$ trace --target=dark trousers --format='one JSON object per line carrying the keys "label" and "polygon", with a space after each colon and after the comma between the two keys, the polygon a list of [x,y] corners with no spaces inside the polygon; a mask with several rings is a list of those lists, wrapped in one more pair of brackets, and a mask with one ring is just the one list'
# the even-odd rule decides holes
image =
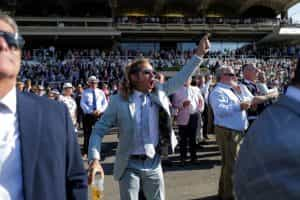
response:
{"label": "dark trousers", "polygon": [[85,114],[83,117],[83,126],[84,136],[83,153],[86,154],[88,153],[88,149],[90,134],[91,136],[92,129],[94,125],[99,118],[91,114]]}
{"label": "dark trousers", "polygon": [[186,159],[187,157],[187,148],[189,143],[189,150],[191,157],[192,160],[196,160],[196,137],[198,121],[199,114],[197,113],[195,114],[191,114],[187,125],[180,125],[178,126],[179,130],[180,142],[179,140],[180,152],[180,156],[182,160]]}
{"label": "dark trousers", "polygon": [[206,103],[204,109],[204,110],[202,114],[203,126],[203,136],[205,140],[208,136],[208,107]]}

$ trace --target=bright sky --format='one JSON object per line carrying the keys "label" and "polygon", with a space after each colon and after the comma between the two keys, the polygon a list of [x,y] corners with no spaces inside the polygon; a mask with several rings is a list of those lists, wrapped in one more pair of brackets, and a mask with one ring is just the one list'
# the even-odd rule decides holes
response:
{"label": "bright sky", "polygon": [[288,15],[289,19],[291,17],[293,18],[293,22],[298,22],[299,24],[300,20],[300,3],[298,3],[292,7],[288,10]]}

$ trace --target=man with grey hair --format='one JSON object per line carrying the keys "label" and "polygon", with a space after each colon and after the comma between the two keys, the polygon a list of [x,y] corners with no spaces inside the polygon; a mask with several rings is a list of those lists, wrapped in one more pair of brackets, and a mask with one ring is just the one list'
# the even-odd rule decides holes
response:
{"label": "man with grey hair", "polygon": [[37,96],[27,92],[20,92],[16,90],[16,81],[21,65],[21,50],[25,42],[18,32],[17,26],[13,19],[8,16],[0,15],[0,122],[1,126],[0,131],[0,199],[50,200],[57,199],[61,200],[70,199],[76,199],[80,200],[87,199],[87,183],[86,176],[79,148],[72,123],[66,106],[61,103]]}
{"label": "man with grey hair", "polygon": [[243,78],[241,82],[242,84],[246,86],[253,96],[257,96],[260,95],[260,100],[259,104],[253,104],[251,108],[247,112],[248,120],[251,125],[253,121],[257,119],[258,115],[264,110],[267,104],[263,104],[267,103],[270,99],[278,97],[278,93],[272,93],[264,95],[261,95],[256,84],[257,79],[257,75],[260,71],[256,66],[254,63],[246,63],[242,68],[243,74]]}
{"label": "man with grey hair", "polygon": [[232,86],[236,85],[235,80],[236,80],[235,73],[232,67],[227,66],[223,66],[218,68],[216,72],[217,83],[215,87],[212,91],[209,97],[209,101],[211,105],[214,115],[214,123],[215,127],[216,139],[220,149],[222,158],[221,161],[222,166],[220,179],[219,182],[219,188],[218,195],[222,200],[226,200],[233,199],[233,185],[232,180],[233,168],[238,151],[240,143],[244,134],[244,132],[248,127],[248,122],[246,112],[251,106],[251,101],[244,101],[240,96],[236,94]]}
{"label": "man with grey hair", "polygon": [[299,132],[300,126],[300,63],[298,59],[298,65],[292,82],[288,87],[286,93],[279,98],[277,102],[267,108],[252,125],[247,134],[241,147],[236,164],[234,179],[235,182],[234,187],[237,199],[240,200],[265,200],[276,199],[280,200],[285,199],[292,200],[296,200],[300,199],[300,192],[299,188],[300,182],[300,136]]}

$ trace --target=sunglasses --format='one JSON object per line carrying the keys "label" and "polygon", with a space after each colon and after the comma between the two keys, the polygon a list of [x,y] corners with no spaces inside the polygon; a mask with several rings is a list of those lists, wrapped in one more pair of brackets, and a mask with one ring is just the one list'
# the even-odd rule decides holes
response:
{"label": "sunglasses", "polygon": [[233,73],[224,73],[225,76],[230,76],[232,77],[237,76]]}
{"label": "sunglasses", "polygon": [[17,33],[12,33],[1,31],[0,32],[0,37],[3,37],[10,48],[13,47],[18,48],[16,49],[20,49],[24,47],[25,41],[22,36]]}
{"label": "sunglasses", "polygon": [[140,71],[145,75],[148,75],[153,74],[151,75],[156,75],[156,72],[153,70],[149,69],[145,69]]}

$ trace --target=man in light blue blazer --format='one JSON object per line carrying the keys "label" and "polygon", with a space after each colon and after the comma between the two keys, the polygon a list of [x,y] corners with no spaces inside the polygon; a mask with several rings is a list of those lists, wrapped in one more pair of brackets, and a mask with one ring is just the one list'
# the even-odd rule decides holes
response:
{"label": "man in light blue blazer", "polygon": [[236,165],[234,180],[234,185],[236,196],[238,200],[300,200],[300,192],[299,188],[300,182],[300,97],[300,63],[298,60],[298,65],[292,83],[287,89],[286,93],[279,98],[278,102],[268,107],[258,118],[251,127],[246,136],[240,150]]}
{"label": "man in light blue blazer", "polygon": [[119,94],[112,96],[110,103],[102,118],[96,123],[91,135],[89,148],[90,174],[89,178],[92,180],[96,171],[100,171],[104,175],[103,170],[99,162],[101,147],[101,141],[103,136],[108,133],[111,127],[116,126],[120,128],[119,141],[114,168],[114,178],[119,181],[120,193],[121,200],[138,200],[138,193],[142,185],[146,199],[158,200],[165,199],[164,182],[160,156],[166,153],[169,145],[174,149],[177,143],[171,124],[170,104],[168,96],[181,86],[195,70],[199,67],[202,60],[202,56],[206,54],[210,46],[208,37],[204,36],[199,43],[196,53],[186,65],[173,78],[161,85],[155,81],[155,73],[150,63],[147,59],[138,60],[127,66],[125,70],[125,79]]}

